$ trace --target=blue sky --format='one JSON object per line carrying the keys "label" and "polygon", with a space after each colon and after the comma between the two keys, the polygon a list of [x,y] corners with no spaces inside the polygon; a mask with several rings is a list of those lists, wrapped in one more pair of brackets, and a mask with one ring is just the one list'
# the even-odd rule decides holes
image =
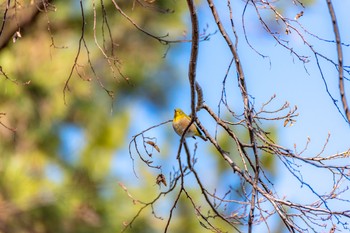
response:
{"label": "blue sky", "polygon": [[[243,9],[243,2],[239,1],[234,6],[234,18],[239,38],[239,52],[246,78],[248,89],[256,110],[272,96],[277,95],[269,109],[279,108],[284,102],[288,101],[291,107],[297,106],[299,115],[294,125],[289,127],[283,127],[283,121],[273,121],[265,123],[278,129],[278,141],[282,146],[293,149],[295,144],[298,151],[302,150],[310,138],[310,142],[304,156],[314,156],[321,151],[330,133],[330,139],[324,151],[324,155],[329,155],[348,150],[350,146],[350,128],[336,108],[326,92],[325,86],[315,62],[314,56],[299,38],[295,32],[284,36],[299,53],[310,57],[310,62],[305,65],[279,45],[261,29],[254,13],[251,9],[247,11],[246,20],[246,28],[250,43],[260,52],[269,57],[264,59],[248,47],[242,34],[241,17]],[[222,38],[218,32],[207,41],[200,44],[199,57],[197,71],[197,80],[203,88],[205,102],[215,110],[220,100],[223,79],[232,56]],[[168,115],[161,115],[161,119],[155,118],[149,106],[142,103],[137,103],[131,107],[134,116],[144,116],[145,121],[138,121],[129,135],[133,135],[150,126],[172,118],[172,109],[179,107],[190,113],[190,92],[187,79],[187,72],[190,50],[190,44],[186,44],[181,47],[181,53],[170,50],[167,58],[177,66],[179,75],[183,77],[179,89],[174,91],[173,100]],[[325,1],[317,1],[311,8],[302,9],[297,7],[288,9],[283,13],[292,18],[303,9],[305,15],[298,20],[309,32],[318,35],[324,39],[333,40],[334,36],[329,14]],[[306,186],[302,186],[287,170],[282,163],[278,163],[278,177],[275,187],[280,197],[286,196],[290,200],[305,203],[318,199]],[[299,168],[302,179],[314,186],[316,191],[323,194],[333,186],[332,176],[317,169],[304,165]],[[350,43],[350,32],[348,22],[349,1],[333,1],[339,23],[341,36],[344,43]],[[220,180],[215,176],[215,159],[208,156],[204,159],[198,156],[200,161],[197,166],[206,176],[206,183],[213,189]],[[335,98],[339,100],[338,77],[334,67],[320,58],[323,73],[329,89]],[[227,86],[232,108],[238,112],[242,112],[242,100],[238,87],[233,68]],[[336,61],[336,55],[335,44],[319,40],[307,34],[305,38],[313,44],[315,49]],[[198,8],[201,29],[208,27],[208,32],[213,32],[217,28],[206,4]],[[127,150],[117,152],[114,169],[119,176],[124,173],[122,167],[130,167],[131,162],[127,154]],[[229,25],[226,1],[216,1],[226,27],[232,37]],[[214,133],[215,125],[211,124],[210,118],[203,112],[197,113],[200,119],[210,132]],[[152,132],[160,139],[159,146],[170,137],[161,130],[156,130]],[[197,140],[199,148],[198,154],[207,154],[204,142]],[[344,47],[344,63],[349,65],[349,47]],[[167,150],[168,157],[175,156],[177,147]],[[345,203],[330,203],[334,208],[343,209]],[[350,95],[349,82],[346,82],[347,97],[350,102]],[[342,198],[350,200],[350,192],[342,193]],[[349,158],[334,162],[339,164],[349,162]],[[174,158],[163,158],[161,160],[174,162]],[[171,124],[164,126],[171,132]],[[171,139],[177,139],[175,134]],[[123,177],[124,181],[131,179]],[[344,187],[349,185],[344,183]]]}
{"label": "blue sky", "polygon": [[[271,96],[276,95],[275,103],[270,106],[271,110],[280,106],[287,100],[291,106],[297,105],[299,115],[295,124],[290,127],[283,127],[283,121],[266,123],[278,128],[278,143],[293,150],[295,144],[298,151],[302,150],[310,138],[308,148],[304,155],[308,157],[314,156],[321,151],[329,134],[331,134],[323,155],[329,155],[348,150],[350,146],[350,128],[341,115],[326,92],[325,86],[315,62],[314,54],[303,43],[295,32],[285,37],[289,39],[291,44],[300,54],[309,56],[310,62],[305,65],[289,52],[280,46],[270,37],[263,33],[253,11],[249,10],[246,17],[248,37],[250,42],[257,50],[270,58],[271,62],[270,67],[269,59],[265,59],[255,53],[245,42],[240,22],[243,8],[243,2],[235,5],[234,18],[239,38],[239,44],[238,49],[245,73],[248,89],[254,100],[255,108],[259,109],[262,103],[267,101]],[[232,57],[222,37],[217,33],[208,41],[200,44],[200,48],[197,72],[197,79],[203,89],[206,103],[215,110],[220,98],[222,82],[231,58]],[[325,1],[318,1],[309,9],[304,9],[304,16],[298,20],[309,32],[329,40],[335,40],[329,14]],[[289,199],[302,203],[317,199],[306,186],[302,186],[287,170],[282,163],[278,163],[278,179],[275,187],[280,196],[285,196]],[[302,179],[315,187],[315,191],[323,194],[332,188],[333,183],[332,176],[328,173],[304,165],[300,167]],[[175,98],[174,107],[180,106],[190,113],[189,90],[187,82],[187,70],[190,51],[190,44],[184,48],[185,53],[175,58],[184,76],[183,83],[184,87]],[[341,37],[344,43],[350,43],[350,32],[348,22],[349,1],[333,1],[339,22]],[[334,67],[320,58],[323,73],[329,89],[335,99],[339,100],[338,75]],[[335,44],[321,41],[311,36],[306,35],[305,38],[313,44],[315,49],[326,56],[336,61],[336,55]],[[242,112],[242,99],[238,88],[234,72],[230,72],[231,80],[227,87],[230,91],[232,109]],[[215,24],[206,5],[199,7],[200,21],[200,27],[209,26],[208,31],[216,30]],[[226,1],[223,1],[219,8],[222,14],[222,18],[230,34]],[[285,12],[288,18],[293,18],[302,8],[292,8]],[[344,47],[344,63],[349,65],[349,47]],[[344,208],[344,203],[329,204],[339,209]],[[209,160],[203,167],[207,172],[213,161]],[[349,82],[345,82],[348,100],[350,96]],[[342,194],[342,198],[350,199],[350,193],[348,191]],[[204,114],[198,113],[205,125],[207,119]],[[349,162],[349,158],[334,162],[338,164]],[[343,187],[349,186],[345,183]]]}

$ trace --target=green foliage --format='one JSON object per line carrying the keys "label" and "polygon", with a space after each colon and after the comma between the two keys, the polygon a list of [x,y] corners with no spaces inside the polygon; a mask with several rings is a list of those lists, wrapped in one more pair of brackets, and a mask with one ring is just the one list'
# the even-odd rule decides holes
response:
{"label": "green foliage", "polygon": [[[0,112],[7,115],[1,115],[0,122],[16,131],[0,126],[0,232],[119,232],[122,228],[122,222],[133,217],[132,203],[124,193],[120,191],[117,182],[118,178],[111,175],[111,165],[117,151],[126,148],[130,126],[129,108],[126,100],[133,99],[148,101],[156,95],[160,100],[155,103],[160,106],[166,104],[167,97],[166,86],[175,83],[173,68],[165,63],[163,56],[166,51],[166,47],[137,30],[118,13],[111,1],[104,2],[113,43],[109,39],[107,24],[103,24],[102,9],[99,1],[95,1],[97,14],[96,27],[96,40],[108,53],[116,58],[115,73],[111,72],[111,67],[95,43],[93,28],[93,13],[92,2],[84,1],[84,10],[85,26],[84,37],[87,48],[83,44],[65,94],[63,90],[77,55],[79,39],[82,33],[82,22],[80,5],[75,1],[55,1],[55,11],[43,12],[39,14],[37,20],[21,29],[22,38],[2,49],[0,59],[2,70],[8,77],[0,76]],[[170,31],[173,37],[183,27],[179,23],[179,18],[184,7],[175,2],[159,1],[152,7],[165,7],[174,8],[175,12],[167,14],[138,6],[133,8],[132,1],[121,5],[126,12],[131,14],[134,20],[149,31],[156,34],[165,34]],[[65,125],[73,125],[82,130],[84,139],[79,149],[65,151],[60,132]],[[155,232],[149,217],[143,216],[133,226],[133,232]],[[166,68],[167,82],[157,81],[162,70]],[[113,98],[106,92],[104,88],[113,92]],[[30,7],[30,4],[22,2],[22,7]],[[153,177],[148,182],[154,185]],[[149,194],[155,191],[148,190]]]}

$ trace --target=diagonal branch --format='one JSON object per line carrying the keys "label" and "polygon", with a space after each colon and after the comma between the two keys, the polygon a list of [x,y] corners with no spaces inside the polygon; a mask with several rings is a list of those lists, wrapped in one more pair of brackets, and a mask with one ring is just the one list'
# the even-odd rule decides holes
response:
{"label": "diagonal branch", "polygon": [[17,2],[16,0],[12,5],[10,0],[6,0],[6,7],[2,18],[2,22],[0,28],[0,50],[7,46],[8,43],[13,37],[16,33],[20,33],[21,29],[32,24],[37,18],[40,15],[41,11],[40,9],[43,8],[46,10],[46,5],[50,3],[50,0],[41,0],[32,4],[27,4],[23,7],[16,6]]}
{"label": "diagonal branch", "polygon": [[338,56],[338,64],[339,84],[339,90],[343,107],[348,122],[350,125],[350,113],[345,94],[344,83],[344,76],[343,59],[343,55],[341,41],[340,34],[336,17],[332,2],[331,0],[326,0],[329,11],[332,21],[333,29],[336,41],[337,52]]}

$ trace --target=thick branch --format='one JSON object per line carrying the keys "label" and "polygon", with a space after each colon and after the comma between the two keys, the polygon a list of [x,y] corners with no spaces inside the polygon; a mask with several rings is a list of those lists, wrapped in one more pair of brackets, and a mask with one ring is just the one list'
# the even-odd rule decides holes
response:
{"label": "thick branch", "polygon": [[343,107],[348,123],[350,123],[350,112],[348,107],[347,100],[345,95],[344,82],[344,76],[343,59],[343,55],[341,41],[338,25],[334,9],[331,0],[326,0],[329,11],[332,21],[333,29],[335,36],[337,49],[338,59],[338,64],[339,84],[339,90]]}
{"label": "thick branch", "polygon": [[195,98],[195,94],[196,72],[196,68],[198,56],[199,40],[198,18],[197,16],[196,9],[192,0],[187,0],[187,2],[191,17],[192,31],[192,40],[191,55],[190,59],[188,75],[190,84],[191,92],[191,103],[192,119],[195,119],[196,113]]}
{"label": "thick branch", "polygon": [[4,48],[12,38],[16,32],[20,32],[21,29],[31,24],[36,18],[39,15],[40,11],[44,4],[48,4],[49,0],[43,0],[39,2],[34,4],[33,4],[20,8],[15,5],[12,8],[10,5],[10,1],[7,2],[7,7],[4,12],[2,24],[0,34],[0,49]]}

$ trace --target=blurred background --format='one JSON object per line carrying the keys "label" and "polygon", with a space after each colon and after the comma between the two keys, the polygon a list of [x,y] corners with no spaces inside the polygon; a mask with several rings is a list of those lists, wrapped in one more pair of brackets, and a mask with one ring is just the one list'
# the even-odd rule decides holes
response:
{"label": "blurred background", "polygon": [[[0,63],[3,72],[0,79],[0,232],[120,232],[136,215],[144,202],[152,201],[160,192],[169,188],[155,183],[160,171],[168,181],[177,169],[176,155],[180,139],[173,131],[170,122],[145,132],[143,136],[155,142],[161,151],[147,147],[153,157],[144,156],[155,166],[161,166],[161,170],[148,167],[139,158],[132,140],[134,136],[150,127],[172,119],[174,108],[181,108],[190,114],[190,91],[187,75],[191,44],[186,42],[163,44],[139,31],[118,12],[113,2],[83,1],[85,27],[82,41],[82,9],[78,1],[53,1],[44,7],[36,7],[37,1],[17,1],[16,13],[10,9],[8,25],[15,25],[26,8],[38,8],[38,13],[8,43],[1,44]],[[270,11],[262,12],[262,16],[299,53],[308,57],[309,63],[304,63],[278,44],[262,27],[253,9],[249,6],[244,13],[245,31],[253,50],[244,38],[242,16],[245,6],[244,1],[231,1],[233,6],[233,19],[239,39],[238,50],[241,57],[253,106],[258,109],[274,95],[275,99],[268,107],[273,111],[288,101],[291,107],[297,106],[299,115],[293,126],[283,127],[283,121],[261,122],[263,126],[280,145],[301,152],[310,140],[305,153],[312,156],[321,152],[330,134],[324,155],[336,154],[350,149],[349,126],[335,106],[326,89],[339,101],[337,71],[333,65],[322,58],[320,62],[325,80],[321,77],[314,55],[296,33],[283,34],[285,29]],[[203,88],[205,102],[224,117],[227,113],[220,104],[224,78],[232,58],[205,1],[197,1],[201,35],[209,35],[208,39],[201,41],[197,71],[197,80]],[[158,0],[153,1],[117,1],[127,15],[145,30],[168,40],[188,40],[191,36],[190,20],[185,2]],[[298,20],[306,30],[304,35],[317,51],[336,61],[336,53],[331,22],[325,1],[303,1],[305,8],[288,1],[275,2],[277,9],[290,18],[304,10],[304,15]],[[234,199],[240,196],[234,190],[241,182],[218,157],[212,146],[200,140],[188,139],[191,149],[196,148],[197,168],[207,188],[222,196],[230,190],[230,198]],[[267,154],[261,156],[266,171],[279,195],[301,203],[316,199],[311,191],[301,185],[276,158]],[[162,196],[152,207],[143,211],[127,232],[163,232],[172,205],[177,192]],[[207,229],[202,227],[190,202],[183,196],[177,206],[169,232],[203,232]],[[321,194],[333,186],[332,176],[302,166],[300,176]],[[226,92],[230,107],[239,114],[244,111],[234,68],[229,73],[226,85]],[[350,42],[346,8],[350,9],[350,2],[334,2],[343,41],[346,45]],[[228,138],[222,136],[208,115],[200,111],[198,117],[211,134],[216,134],[225,149],[235,151]],[[199,206],[205,202],[192,176],[187,176],[186,186]],[[226,1],[216,1],[224,26],[230,28],[230,17]],[[96,44],[95,39],[111,55],[117,58],[114,72]],[[271,232],[282,232],[283,228],[277,217],[271,217]],[[245,131],[237,127],[234,131],[244,140],[250,140]],[[345,64],[349,61],[349,45],[344,46]],[[1,16],[5,14],[7,1],[0,4]],[[223,208],[227,213],[236,208],[236,203]],[[213,221],[224,229],[228,226],[218,220]],[[96,39],[94,35],[94,15],[96,11]],[[138,148],[143,149],[142,140],[137,137]],[[345,191],[343,198],[350,198],[349,192]],[[334,208],[344,208],[334,202]],[[113,43],[107,35],[109,30]],[[108,15],[108,22],[102,17]],[[326,231],[330,226],[321,229]]]}

